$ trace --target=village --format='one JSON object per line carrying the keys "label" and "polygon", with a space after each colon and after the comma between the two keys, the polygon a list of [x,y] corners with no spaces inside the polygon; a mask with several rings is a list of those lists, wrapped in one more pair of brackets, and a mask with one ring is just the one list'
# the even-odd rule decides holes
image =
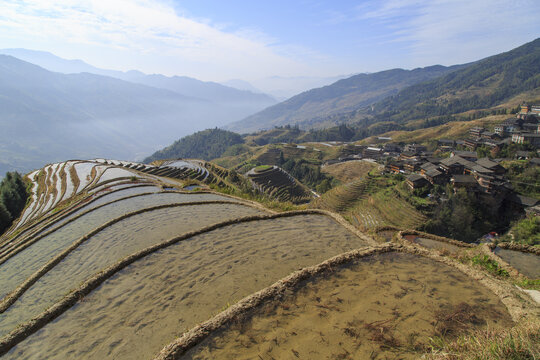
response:
{"label": "village", "polygon": [[[522,105],[519,113],[491,129],[476,127],[471,128],[467,138],[459,139],[439,139],[430,149],[427,145],[394,143],[391,138],[378,138],[383,144],[364,146],[356,145],[356,153],[342,157],[339,161],[357,160],[361,159],[375,161],[384,166],[384,172],[391,174],[402,174],[405,178],[410,190],[426,189],[430,196],[429,190],[436,186],[451,187],[454,192],[462,188],[485,199],[491,198],[499,203],[505,201],[514,206],[516,211],[524,211],[528,214],[540,215],[540,199],[525,196],[516,192],[511,182],[506,176],[507,170],[500,163],[511,160],[523,160],[529,166],[540,166],[540,105]],[[540,186],[537,180],[533,186]]]}

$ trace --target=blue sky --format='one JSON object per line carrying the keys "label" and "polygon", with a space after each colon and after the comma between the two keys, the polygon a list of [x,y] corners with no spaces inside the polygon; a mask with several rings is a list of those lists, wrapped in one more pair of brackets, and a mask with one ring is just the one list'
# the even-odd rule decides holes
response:
{"label": "blue sky", "polygon": [[324,1],[310,0],[270,1],[140,0],[1,0],[0,5],[0,48],[24,48],[49,51],[65,58],[77,58],[99,67],[123,70],[138,69],[148,73],[163,73],[169,75],[186,75],[205,80],[222,81],[235,78],[251,80],[272,76],[308,76],[321,77],[375,71],[398,67],[411,68],[436,64],[449,65],[468,62],[509,50],[540,36],[540,6],[533,0],[429,0]]}

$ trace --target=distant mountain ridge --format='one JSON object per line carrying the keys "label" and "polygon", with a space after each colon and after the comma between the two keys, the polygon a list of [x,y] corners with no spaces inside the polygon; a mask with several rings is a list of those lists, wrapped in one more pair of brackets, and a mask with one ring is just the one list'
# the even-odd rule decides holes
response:
{"label": "distant mountain ridge", "polygon": [[437,65],[413,70],[394,69],[370,74],[359,74],[336,82],[330,85],[304,92],[285,101],[265,109],[240,121],[230,124],[225,128],[239,132],[251,132],[275,126],[290,125],[299,125],[303,127],[312,127],[314,118],[320,118],[354,110],[367,106],[396,93],[405,87],[455,71],[467,65],[460,65],[446,67]]}
{"label": "distant mountain ridge", "polygon": [[166,144],[195,131],[210,127],[221,126],[230,120],[230,108],[206,100],[182,95],[175,92],[90,73],[64,74],[48,71],[40,67],[7,55],[0,55],[0,172],[13,170],[26,171],[40,167],[45,163],[72,158],[112,157],[129,160],[141,158]]}
{"label": "distant mountain ridge", "polygon": [[42,67],[50,71],[68,74],[81,73],[85,72],[105,76],[173,91],[186,96],[195,97],[220,103],[228,103],[232,102],[236,105],[241,104],[248,106],[246,113],[253,112],[276,103],[275,99],[265,94],[252,92],[247,90],[240,90],[214,82],[207,82],[184,76],[166,76],[158,74],[148,75],[136,70],[124,72],[120,71],[101,69],[88,64],[81,60],[67,60],[48,52],[23,49],[1,49],[0,54],[9,55]]}

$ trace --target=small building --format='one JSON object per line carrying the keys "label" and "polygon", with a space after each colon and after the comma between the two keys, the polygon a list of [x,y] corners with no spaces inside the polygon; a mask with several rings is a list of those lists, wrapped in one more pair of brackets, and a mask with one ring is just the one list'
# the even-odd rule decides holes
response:
{"label": "small building", "polygon": [[477,156],[476,152],[472,151],[453,151],[450,155],[450,157],[458,156],[466,160],[472,161],[476,161],[477,160]]}
{"label": "small building", "polygon": [[527,104],[522,104],[520,108],[520,114],[528,114],[531,110],[531,106]]}
{"label": "small building", "polygon": [[481,158],[476,161],[476,164],[490,170],[495,174],[497,175],[501,175],[505,174],[506,170],[505,168],[498,163],[487,158]]}
{"label": "small building", "polygon": [[378,159],[379,158],[383,155],[384,152],[382,148],[374,147],[367,147],[367,148],[363,150],[363,157],[368,158]]}
{"label": "small building", "polygon": [[536,133],[516,133],[512,135],[512,142],[520,144],[530,143],[533,146],[540,146],[540,134]]}
{"label": "small building", "polygon": [[416,172],[420,170],[420,167],[422,163],[420,160],[416,159],[412,159],[408,160],[404,160],[404,170],[411,172]]}
{"label": "small building", "polygon": [[468,190],[470,190],[476,188],[477,184],[477,182],[475,178],[471,175],[455,175],[451,178],[451,182],[455,190],[459,188],[464,188]]}
{"label": "small building", "polygon": [[407,184],[411,190],[417,189],[426,186],[430,185],[429,184],[428,180],[422,176],[417,174],[412,174],[408,176],[407,176],[406,180]]}
{"label": "small building", "polygon": [[430,162],[426,162],[420,166],[420,173],[423,175],[425,175],[427,171],[432,170],[436,170],[439,168],[438,165],[436,165]]}
{"label": "small building", "polygon": [[432,184],[441,184],[445,183],[445,177],[443,173],[435,168],[426,171],[425,174],[426,179]]}
{"label": "small building", "polygon": [[438,147],[440,147],[444,146],[449,147],[454,147],[455,145],[455,141],[450,139],[440,139],[437,141]]}
{"label": "small building", "polygon": [[508,118],[500,124],[496,126],[495,127],[494,129],[496,134],[497,134],[502,137],[510,135],[521,130],[521,127],[523,123],[523,120],[518,118]]}
{"label": "small building", "polygon": [[395,160],[393,160],[386,165],[386,169],[391,172],[395,173],[399,173],[402,172],[404,163],[403,161]]}
{"label": "small building", "polygon": [[419,154],[425,151],[427,151],[427,147],[422,145],[416,144],[407,144],[406,146],[405,144],[404,151],[407,152],[411,152],[417,154]]}
{"label": "small building", "polygon": [[464,140],[464,146],[468,148],[469,150],[474,151],[481,143],[479,140],[479,138],[476,138],[472,139],[468,139]]}
{"label": "small building", "polygon": [[481,138],[485,140],[500,140],[500,136],[494,132],[486,131],[485,131],[481,134]]}
{"label": "small building", "polygon": [[480,127],[474,127],[469,130],[469,136],[472,138],[479,138],[485,130],[484,128]]}
{"label": "small building", "polygon": [[405,151],[401,153],[399,157],[402,160],[414,160],[418,159],[419,156],[418,153],[409,151]]}
{"label": "small building", "polygon": [[388,143],[384,145],[383,150],[386,152],[390,152],[399,153],[401,152],[401,148],[399,145],[392,143]]}

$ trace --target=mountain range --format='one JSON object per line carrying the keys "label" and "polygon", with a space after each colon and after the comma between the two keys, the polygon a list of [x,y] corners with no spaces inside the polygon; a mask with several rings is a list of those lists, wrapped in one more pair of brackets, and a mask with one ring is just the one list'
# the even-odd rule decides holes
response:
{"label": "mountain range", "polygon": [[[452,116],[472,110],[482,110],[504,105],[508,101],[515,105],[520,102],[540,98],[540,38],[515,49],[468,64],[446,67],[438,65],[411,70],[396,69],[369,74],[359,74],[324,87],[307,91],[227,126],[228,130],[244,133],[286,125],[296,125],[304,129],[321,129],[343,124],[366,128],[372,126],[378,126],[382,132],[395,124],[415,122],[414,126],[428,127],[453,120]],[[423,124],[418,124],[418,120],[424,120]]]}
{"label": "mountain range", "polygon": [[10,56],[0,54],[0,172],[14,169],[23,171],[42,166],[46,162],[74,158],[111,157],[126,159],[140,159],[184,136],[206,128],[221,127],[243,133],[285,125],[296,125],[305,129],[321,129],[343,124],[354,126],[354,138],[358,139],[392,130],[409,130],[437,125],[454,120],[471,110],[478,111],[511,105],[540,98],[540,38],[513,50],[468,64],[447,67],[438,65],[411,70],[395,69],[369,74],[358,74],[323,87],[310,90],[277,104],[267,95],[234,89],[220,84],[203,82],[185,77],[168,77],[161,75],[146,75],[137,71],[120,72],[98,69],[78,60],[65,60],[46,53],[26,52],[27,57],[34,56],[34,61],[52,69],[70,73],[54,72]]}
{"label": "mountain range", "polygon": [[267,95],[237,90],[217,83],[205,82],[185,77],[168,77],[161,75],[146,75],[137,71],[123,72],[98,69],[79,60],[65,60],[48,53],[15,49],[5,51],[49,67],[52,71],[9,55],[0,55],[0,162],[0,173],[12,170],[27,171],[49,162],[73,158],[113,157],[124,159],[140,159],[178,138],[206,128],[220,126],[248,115],[277,102]]}
{"label": "mountain range", "polygon": [[306,123],[313,123],[313,119],[321,118],[358,109],[376,102],[396,93],[400,90],[417,83],[438,77],[466,66],[462,65],[447,67],[438,65],[411,70],[395,69],[369,74],[359,74],[336,82],[330,85],[306,91],[278,104],[269,107],[242,120],[226,126],[229,130],[246,133],[283,125],[298,125],[305,128]]}

